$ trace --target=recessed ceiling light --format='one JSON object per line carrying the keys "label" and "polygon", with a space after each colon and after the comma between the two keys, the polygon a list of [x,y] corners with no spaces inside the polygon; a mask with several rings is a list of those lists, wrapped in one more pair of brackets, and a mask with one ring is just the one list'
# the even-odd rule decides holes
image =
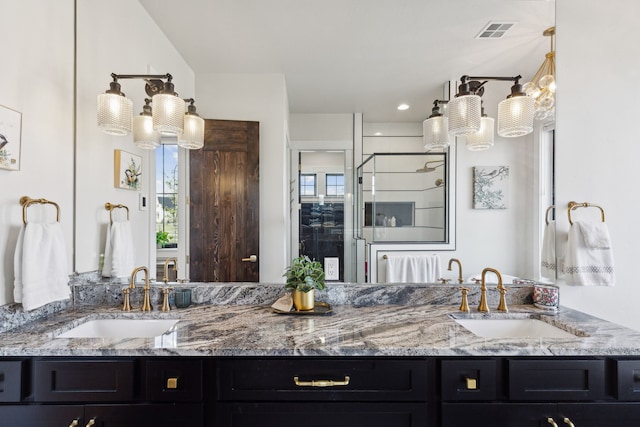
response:
{"label": "recessed ceiling light", "polygon": [[491,21],[481,30],[475,38],[478,39],[493,39],[502,38],[506,33],[509,30],[515,26],[516,22],[495,21]]}
{"label": "recessed ceiling light", "polygon": [[382,132],[376,132],[375,131],[374,136],[381,136],[383,135]]}
{"label": "recessed ceiling light", "polygon": [[402,111],[405,110],[409,109],[411,107],[407,104],[403,104],[405,103],[398,105],[397,109]]}

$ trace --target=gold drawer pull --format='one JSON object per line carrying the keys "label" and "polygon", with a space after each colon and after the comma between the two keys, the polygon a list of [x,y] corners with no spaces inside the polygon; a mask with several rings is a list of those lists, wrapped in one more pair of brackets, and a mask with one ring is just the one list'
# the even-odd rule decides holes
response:
{"label": "gold drawer pull", "polygon": [[564,423],[566,424],[570,427],[575,427],[574,425],[568,417],[564,417],[563,420]]}
{"label": "gold drawer pull", "polygon": [[310,387],[325,387],[344,386],[348,385],[350,381],[350,376],[345,376],[343,381],[323,380],[300,381],[296,375],[293,379],[296,386],[305,387],[305,386]]}
{"label": "gold drawer pull", "polygon": [[95,417],[91,419],[86,425],[86,427],[90,427],[96,425],[96,419]]}
{"label": "gold drawer pull", "polygon": [[166,388],[169,389],[177,389],[178,387],[178,378],[174,377],[167,379]]}
{"label": "gold drawer pull", "polygon": [[70,427],[74,427],[78,426],[79,422],[79,421],[80,420],[76,419],[74,420],[73,420],[69,426]]}
{"label": "gold drawer pull", "polygon": [[467,377],[466,380],[466,386],[467,390],[476,390],[477,388],[477,381],[476,379]]}
{"label": "gold drawer pull", "polygon": [[558,427],[557,423],[552,419],[554,418],[548,417],[550,418],[546,418],[548,419],[546,420],[548,424],[552,425],[554,427]]}

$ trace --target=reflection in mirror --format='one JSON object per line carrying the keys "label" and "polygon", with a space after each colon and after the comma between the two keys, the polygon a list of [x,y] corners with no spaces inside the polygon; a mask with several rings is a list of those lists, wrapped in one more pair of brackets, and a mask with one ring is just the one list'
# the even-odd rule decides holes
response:
{"label": "reflection in mirror", "polygon": [[447,153],[377,153],[370,156],[357,168],[358,186],[358,237],[369,242],[395,242],[446,243],[448,239],[447,220],[448,204],[446,176],[448,168]]}
{"label": "reflection in mirror", "polygon": [[539,170],[539,186],[540,202],[539,211],[541,218],[539,221],[542,230],[539,234],[539,239],[541,240],[540,249],[539,277],[534,277],[542,281],[549,282],[554,282],[557,278],[557,264],[556,240],[555,177],[555,127],[553,123],[546,126],[543,126],[539,135],[539,151],[540,154],[538,172]]}
{"label": "reflection in mirror", "polygon": [[344,234],[345,226],[345,156],[343,151],[301,151],[299,155],[299,253],[322,263],[325,267],[325,272],[328,280],[344,281],[345,255]]}
{"label": "reflection in mirror", "polygon": [[[178,247],[186,242],[181,242],[180,223],[181,212],[178,193],[180,189],[179,182],[181,165],[179,161],[178,145],[174,143],[164,143],[155,149],[155,199],[151,209],[155,209],[156,251],[156,278],[164,277],[163,267],[165,260],[178,257]],[[174,283],[177,279],[177,272],[172,269],[169,273],[168,280]]]}

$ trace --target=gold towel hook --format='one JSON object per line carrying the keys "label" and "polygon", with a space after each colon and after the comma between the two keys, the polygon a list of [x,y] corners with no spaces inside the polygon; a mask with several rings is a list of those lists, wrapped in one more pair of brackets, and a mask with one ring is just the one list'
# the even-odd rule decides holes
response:
{"label": "gold towel hook", "polygon": [[126,206],[122,204],[113,204],[109,202],[105,202],[105,209],[109,211],[110,213],[110,223],[113,223],[113,210],[120,208],[121,209],[125,209],[127,214],[127,220],[129,220],[129,208]]}
{"label": "gold towel hook", "polygon": [[601,212],[601,218],[602,222],[605,222],[605,214],[604,210],[601,206],[594,204],[593,204],[586,202],[579,203],[574,201],[572,201],[568,203],[568,215],[569,223],[573,226],[573,222],[571,216],[571,211],[578,208],[583,207],[591,207],[598,208]]}
{"label": "gold towel hook", "polygon": [[549,212],[550,214],[551,210],[555,210],[555,205],[551,205],[546,209],[545,218],[546,225],[549,225]]}
{"label": "gold towel hook", "polygon": [[24,196],[19,199],[19,202],[23,208],[22,212],[22,216],[23,222],[26,226],[27,222],[27,208],[32,204],[50,204],[56,207],[56,222],[60,222],[60,208],[58,204],[52,201],[42,198],[38,199],[34,199],[27,196]]}

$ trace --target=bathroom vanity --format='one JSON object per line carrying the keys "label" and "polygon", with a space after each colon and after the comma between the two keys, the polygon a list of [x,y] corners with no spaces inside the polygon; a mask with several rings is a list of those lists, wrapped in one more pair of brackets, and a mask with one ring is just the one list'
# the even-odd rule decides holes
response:
{"label": "bathroom vanity", "polygon": [[[512,289],[509,314],[490,312],[491,319],[534,318],[571,333],[570,338],[533,337],[480,338],[453,319],[457,311],[455,287],[441,287],[427,292],[419,287],[393,293],[393,287],[361,287],[355,294],[337,287],[323,297],[333,305],[332,314],[323,316],[275,314],[266,303],[246,304],[249,289],[240,285],[233,289],[193,290],[196,303],[212,291],[224,305],[200,304],[166,313],[124,313],[116,306],[82,305],[0,334],[0,417],[3,426],[45,425],[150,426],[325,426],[407,427],[488,425],[497,426],[637,426],[640,419],[640,333],[567,308],[551,315],[515,298],[529,291]],[[62,333],[91,319],[179,319],[178,323],[160,336],[148,338],[122,337],[56,338]],[[261,287],[260,297],[273,301],[270,287]],[[490,292],[489,305],[494,308],[498,298]],[[474,304],[476,295],[472,289],[469,304]],[[376,300],[386,303],[359,305]],[[486,316],[471,312],[472,319]]]}

